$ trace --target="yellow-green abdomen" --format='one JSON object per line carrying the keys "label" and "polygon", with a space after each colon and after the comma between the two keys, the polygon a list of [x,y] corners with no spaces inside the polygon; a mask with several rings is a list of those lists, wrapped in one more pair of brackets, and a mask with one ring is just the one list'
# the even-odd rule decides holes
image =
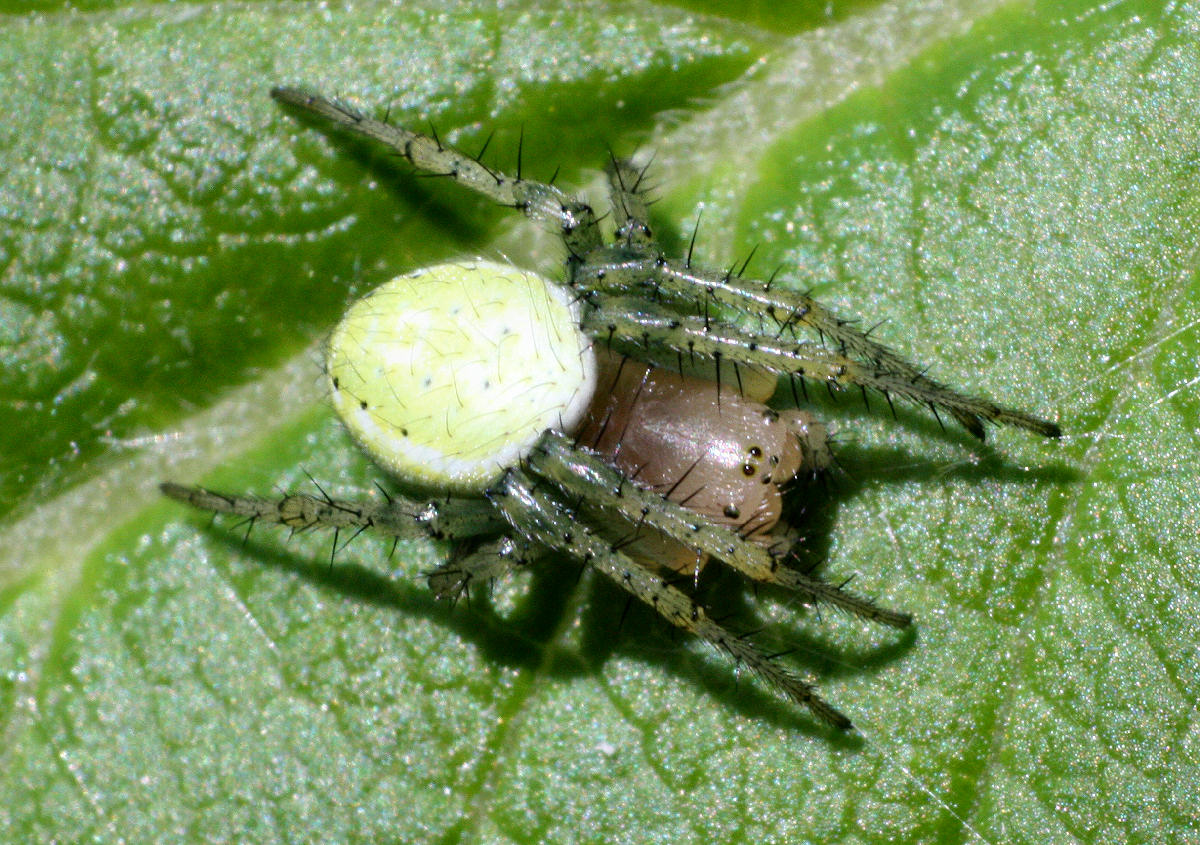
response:
{"label": "yellow-green abdomen", "polygon": [[547,428],[573,430],[595,390],[595,365],[589,340],[579,332],[576,310],[567,291],[516,267],[480,260],[439,265],[392,279],[352,306],[329,338],[327,366],[335,409],[356,440],[376,462],[403,481],[467,494],[481,492],[504,468],[517,462]]}

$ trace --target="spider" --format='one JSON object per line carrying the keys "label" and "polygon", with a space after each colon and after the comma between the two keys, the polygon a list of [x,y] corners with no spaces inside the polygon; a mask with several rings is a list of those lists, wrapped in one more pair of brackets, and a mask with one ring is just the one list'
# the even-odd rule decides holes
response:
{"label": "spider", "polygon": [[197,508],[302,530],[318,527],[404,538],[418,533],[450,541],[450,559],[428,577],[436,597],[456,599],[471,587],[546,554],[572,558],[601,572],[676,627],[697,635],[835,728],[848,731],[852,723],[804,680],[709,616],[687,585],[714,558],[754,581],[792,589],[808,601],[833,606],[895,629],[913,624],[909,614],[883,608],[797,565],[795,536],[781,521],[781,491],[791,483],[826,472],[832,459],[824,427],[805,411],[775,411],[763,404],[784,377],[798,400],[806,384],[878,392],[891,404],[896,397],[948,414],[980,440],[986,423],[1012,426],[1057,439],[1058,425],[951,389],[806,295],[742,276],[741,271],[713,272],[663,254],[648,225],[645,171],[614,157],[607,168],[614,233],[606,239],[593,207],[556,187],[522,177],[519,147],[516,175],[507,175],[430,137],[362,114],[348,106],[296,88],[275,88],[274,99],[324,124],[380,143],[426,174],[444,176],[559,232],[566,249],[565,277],[557,282],[482,259],[441,265],[394,279],[351,306],[327,343],[326,372],[334,408],[359,446],[413,495],[385,494],[382,501],[343,501],[323,495],[243,496],[166,482],[163,493]]}

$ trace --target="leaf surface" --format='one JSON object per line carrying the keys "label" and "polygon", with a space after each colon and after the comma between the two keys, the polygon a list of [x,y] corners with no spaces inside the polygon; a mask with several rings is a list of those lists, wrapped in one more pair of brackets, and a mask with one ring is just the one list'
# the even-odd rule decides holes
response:
{"label": "leaf surface", "polygon": [[[896,2],[825,3],[827,14],[774,15],[748,4],[565,3],[549,13],[532,4],[237,4],[10,8],[0,40],[7,122],[0,130],[0,591],[0,827],[5,840],[196,841],[1180,841],[1196,834],[1200,525],[1197,521],[1198,330],[1200,10],[1193,4]],[[805,288],[867,324],[945,381],[1059,419],[1068,435],[1057,444],[999,431],[983,446],[910,408],[813,398],[838,429],[847,477],[808,509],[805,529],[827,572],[918,616],[918,634],[902,639],[713,573],[709,599],[741,621],[756,620],[859,726],[859,737],[835,737],[697,644],[675,637],[609,587],[566,568],[525,573],[454,609],[433,602],[420,577],[446,550],[425,542],[390,545],[361,536],[330,560],[331,537],[214,525],[156,497],[164,478],[235,490],[311,489],[306,473],[333,493],[371,495],[378,473],[354,451],[321,401],[318,343],[348,301],[398,272],[460,255],[499,255],[552,273],[562,254],[551,240],[439,180],[417,179],[387,156],[302,125],[265,97],[272,83],[307,83],[475,151],[496,127],[488,161],[511,170],[522,132],[524,173],[594,190],[608,151],[654,150],[659,235],[682,254],[699,214],[698,259],[725,268],[759,245],[751,270]]]}

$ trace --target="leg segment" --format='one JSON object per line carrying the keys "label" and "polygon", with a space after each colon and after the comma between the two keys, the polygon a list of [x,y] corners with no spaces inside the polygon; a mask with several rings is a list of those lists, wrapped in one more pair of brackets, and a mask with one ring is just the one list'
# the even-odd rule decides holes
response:
{"label": "leg segment", "polygon": [[599,303],[584,313],[583,330],[619,350],[670,368],[680,359],[730,360],[781,375],[815,380],[840,389],[855,385],[876,390],[889,399],[893,394],[934,410],[946,409],[976,437],[984,438],[983,420],[1022,428],[1056,438],[1060,433],[1057,425],[985,400],[963,395],[925,376],[899,371],[880,361],[862,361],[817,344],[785,339],[782,333],[769,335],[749,333],[732,324],[713,317],[681,315],[649,307],[643,302],[621,298],[599,298]]}
{"label": "leg segment", "polygon": [[521,470],[510,470],[489,492],[490,497],[513,528],[532,541],[589,563],[631,594],[655,610],[674,626],[700,637],[746,666],[794,701],[805,706],[818,718],[839,729],[847,730],[852,727],[849,719],[821,698],[810,685],[781,667],[744,638],[734,635],[709,618],[703,608],[686,594],[623,553],[610,541],[595,534],[577,519],[574,513],[547,490],[542,488]]}
{"label": "leg segment", "polygon": [[167,482],[159,487],[168,497],[205,511],[241,516],[253,522],[284,525],[296,531],[320,528],[370,530],[385,536],[408,537],[421,534],[438,539],[459,540],[496,532],[504,527],[497,519],[493,509],[486,502],[467,499],[451,499],[423,502],[393,495],[384,502],[357,502],[299,494],[289,494],[278,498],[232,495]]}
{"label": "leg segment", "polygon": [[753,580],[785,587],[810,596],[814,601],[833,605],[870,621],[902,629],[913,623],[910,615],[877,607],[874,602],[786,566],[782,555],[746,540],[730,529],[719,526],[659,494],[643,489],[588,451],[576,447],[563,435],[549,432],[527,460],[531,470],[557,484],[569,498],[586,495],[591,502],[620,515],[632,526],[647,525],[698,553],[714,556]]}
{"label": "leg segment", "polygon": [[635,167],[630,160],[610,158],[606,171],[609,180],[611,204],[617,226],[616,235],[617,241],[637,250],[646,250],[653,244],[653,236],[648,221],[648,204],[645,199],[649,189],[645,182],[646,170]]}
{"label": "leg segment", "polygon": [[473,583],[488,582],[507,574],[513,569],[527,563],[530,559],[528,544],[504,537],[486,542],[469,552],[460,556],[453,557],[450,561],[429,574],[429,586],[437,599],[449,599],[453,602],[466,593]]}
{"label": "leg segment", "polygon": [[424,535],[465,545],[465,553],[455,554],[448,563],[429,573],[428,583],[436,598],[456,600],[473,584],[492,580],[527,562],[531,557],[529,547],[524,541],[503,537],[478,542],[478,538],[493,535],[508,528],[487,501],[461,498],[424,502],[393,496],[385,502],[355,502],[298,494],[274,498],[230,495],[166,482],[159,487],[166,496],[204,511],[241,516],[249,521],[283,525],[297,531],[324,528],[357,532],[370,530],[382,535],[400,538]]}
{"label": "leg segment", "polygon": [[583,256],[600,245],[601,239],[596,217],[590,206],[550,185],[507,175],[483,165],[480,161],[443,145],[438,139],[410,131],[364,115],[345,105],[299,89],[278,86],[270,92],[276,100],[328,121],[338,127],[383,144],[410,162],[415,168],[429,174],[446,176],[502,205],[519,209],[533,220],[551,223],[560,227],[567,246],[573,256]]}
{"label": "leg segment", "polygon": [[[723,333],[735,340],[730,344],[725,338],[713,346],[729,358],[754,363],[757,356],[745,355],[756,346],[812,348],[809,344],[794,344],[797,330],[803,326],[833,348],[823,353],[826,358],[845,360],[873,384],[850,377],[851,382],[904,396],[929,407],[947,409],[973,436],[984,438],[983,421],[1022,428],[1047,437],[1061,437],[1061,429],[1054,423],[962,394],[925,376],[921,369],[807,296],[735,275],[704,271],[654,255],[635,257],[613,253],[607,263],[599,253],[576,272],[572,282],[585,292],[601,292],[602,309],[618,313],[630,311],[605,301],[607,297],[657,301],[682,314],[702,318],[703,334]],[[745,336],[713,314],[724,308],[760,320],[757,336]],[[786,374],[790,369],[779,365],[767,368]],[[642,333],[632,328],[635,337]]]}

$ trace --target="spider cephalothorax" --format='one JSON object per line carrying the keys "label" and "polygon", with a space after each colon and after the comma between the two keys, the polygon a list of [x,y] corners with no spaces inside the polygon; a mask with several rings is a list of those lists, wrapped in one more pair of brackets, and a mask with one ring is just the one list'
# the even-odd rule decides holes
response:
{"label": "spider cephalothorax", "polygon": [[714,558],[759,582],[779,585],[898,629],[912,624],[909,615],[884,609],[791,565],[792,535],[780,519],[781,488],[798,477],[820,474],[832,460],[823,427],[803,410],[775,411],[762,404],[783,376],[796,388],[815,381],[834,391],[854,386],[947,412],[977,438],[987,422],[1020,427],[1050,438],[1061,435],[1056,424],[951,390],[804,294],[735,274],[707,271],[665,256],[651,236],[640,170],[615,159],[608,170],[615,234],[606,240],[591,206],[547,183],[505,175],[428,137],[362,115],[348,107],[296,89],[273,90],[277,100],[386,145],[423,172],[442,175],[558,230],[567,249],[565,278],[557,282],[480,259],[436,266],[386,283],[350,308],[328,343],[327,368],[333,404],[352,435],[376,462],[407,486],[427,491],[428,498],[395,495],[380,501],[351,502],[297,494],[274,499],[229,495],[172,484],[162,485],[168,495],[203,509],[301,528],[324,526],[400,537],[419,532],[452,540],[452,559],[429,577],[436,596],[449,598],[548,551],[569,556],[598,569],[671,623],[708,641],[837,728],[851,723],[802,680],[711,618],[678,582]]}

